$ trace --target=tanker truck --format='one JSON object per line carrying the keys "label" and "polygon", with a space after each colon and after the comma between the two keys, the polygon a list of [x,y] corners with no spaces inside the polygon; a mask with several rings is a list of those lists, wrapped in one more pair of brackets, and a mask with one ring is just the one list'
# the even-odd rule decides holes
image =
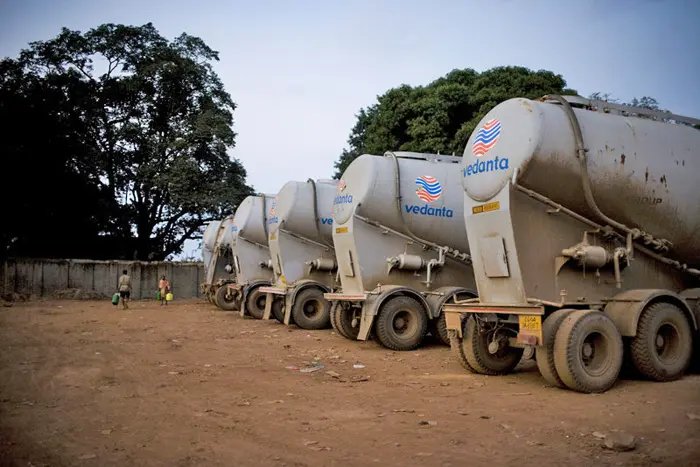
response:
{"label": "tanker truck", "polygon": [[269,218],[269,245],[275,280],[273,286],[261,287],[260,291],[267,294],[264,319],[269,319],[271,313],[286,325],[293,321],[298,326],[304,329],[321,329],[330,326],[330,303],[324,299],[324,292],[333,292],[337,268],[332,235],[332,210],[334,195],[338,182],[333,180],[309,180],[305,183],[292,180],[284,185],[273,202]]}
{"label": "tanker truck", "polygon": [[339,334],[351,339],[367,340],[373,330],[378,342],[386,348],[403,351],[417,348],[428,331],[444,343],[449,342],[441,309],[447,300],[475,297],[475,287],[463,219],[463,206],[459,170],[460,157],[402,152],[387,152],[384,156],[362,155],[349,165],[339,182],[333,204],[333,240],[342,290],[323,294],[332,303],[331,324]]}
{"label": "tanker truck", "polygon": [[266,295],[260,292],[259,287],[270,285],[273,278],[272,264],[269,253],[267,228],[268,214],[274,196],[266,195],[247,196],[235,212],[232,228],[231,246],[233,255],[233,267],[236,278],[235,283],[229,283],[224,286],[225,292],[221,293],[222,299],[218,301],[225,310],[239,310],[241,316],[249,315],[258,319],[262,319],[265,308]]}
{"label": "tanker truck", "polygon": [[210,222],[207,226],[203,235],[202,250],[203,255],[205,279],[200,285],[200,292],[206,296],[207,300],[219,306],[217,299],[217,294],[223,294],[221,287],[226,284],[235,281],[235,274],[233,270],[233,262],[231,246],[232,234],[231,229],[233,222],[233,216],[228,216],[223,221],[217,220]]}
{"label": "tanker truck", "polygon": [[546,96],[539,100],[511,99],[496,106],[482,120],[467,143],[461,168],[466,229],[477,283],[478,299],[458,300],[443,307],[455,355],[466,369],[480,374],[499,375],[513,371],[525,349],[534,350],[538,369],[548,384],[586,393],[603,392],[614,385],[623,364],[647,379],[663,382],[680,378],[688,367],[698,338],[700,254],[700,133],[697,120],[664,112],[611,104],[572,96]]}

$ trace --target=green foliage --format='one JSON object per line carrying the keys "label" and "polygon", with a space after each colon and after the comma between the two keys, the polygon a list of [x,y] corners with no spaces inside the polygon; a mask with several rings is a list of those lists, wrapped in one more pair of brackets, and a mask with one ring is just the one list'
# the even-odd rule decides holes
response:
{"label": "green foliage", "polygon": [[[181,250],[185,239],[197,237],[200,226],[208,220],[232,213],[239,202],[253,191],[245,182],[246,173],[239,161],[230,159],[226,151],[234,146],[233,113],[236,107],[211,65],[219,56],[199,38],[183,34],[172,41],[165,40],[150,23],[139,27],[105,24],[84,33],[65,29],[53,40],[32,43],[16,60],[5,59],[0,64],[0,83],[11,81],[16,87],[7,93],[35,109],[48,98],[52,103],[46,121],[25,128],[47,148],[49,135],[57,133],[64,144],[53,150],[51,157],[61,157],[71,174],[96,193],[104,210],[86,209],[81,213],[88,219],[104,212],[106,219],[94,219],[94,229],[100,234],[120,239],[138,259],[161,259]],[[38,161],[50,158],[37,150],[22,149],[21,137],[16,139],[8,150],[17,157],[24,154]]]}
{"label": "green foliage", "polygon": [[364,153],[381,154],[389,150],[411,151],[430,153],[453,153],[461,155],[472,132],[484,115],[500,102],[514,97],[539,98],[547,94],[577,94],[574,90],[568,89],[562,76],[545,70],[534,71],[521,67],[498,67],[479,73],[471,69],[455,70],[425,86],[413,87],[406,85],[391,89],[377,98],[377,103],[361,110],[348,140],[349,147],[344,150],[335,165],[336,171],[334,178],[339,178],[352,160]]}
{"label": "green foliage", "polygon": [[639,99],[635,97],[629,102],[620,102],[618,98],[613,98],[610,93],[594,92],[588,96],[589,99],[596,100],[601,100],[607,102],[612,103],[653,110],[662,110],[659,106],[658,102],[654,97],[644,96]]}

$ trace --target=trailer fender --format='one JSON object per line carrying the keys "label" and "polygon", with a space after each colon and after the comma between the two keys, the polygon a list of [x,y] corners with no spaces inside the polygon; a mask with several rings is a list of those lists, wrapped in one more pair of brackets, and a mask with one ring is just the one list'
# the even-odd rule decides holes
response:
{"label": "trailer fender", "polygon": [[309,288],[316,287],[320,289],[325,293],[329,293],[333,290],[326,285],[311,279],[304,279],[295,282],[294,288],[285,296],[285,313],[284,324],[289,325],[291,318],[291,310],[299,293]]}
{"label": "trailer fender", "polygon": [[608,302],[603,311],[611,318],[619,330],[622,336],[627,337],[632,337],[636,336],[638,323],[640,315],[649,305],[659,302],[666,302],[678,306],[684,313],[688,319],[692,329],[698,330],[697,320],[688,303],[684,297],[671,291],[662,289],[634,289],[620,293],[614,297]]}
{"label": "trailer fender", "polygon": [[[696,323],[700,322],[700,288],[694,288],[690,289],[687,289],[681,292],[680,296],[684,298],[693,312],[695,319]],[[698,330],[697,327],[696,325],[696,330]]]}
{"label": "trailer fender", "polygon": [[377,290],[373,291],[363,304],[358,340],[368,340],[373,324],[374,319],[381,307],[389,298],[400,295],[404,295],[414,298],[419,301],[426,311],[429,318],[432,318],[430,305],[422,294],[410,288],[402,286],[382,286]]}
{"label": "trailer fender", "polygon": [[431,311],[429,315],[432,319],[439,317],[442,312],[443,305],[454,295],[469,296],[469,298],[476,298],[478,295],[476,291],[464,287],[446,286],[434,290],[434,292],[441,294],[439,295],[431,294],[427,296],[426,300],[429,305]]}

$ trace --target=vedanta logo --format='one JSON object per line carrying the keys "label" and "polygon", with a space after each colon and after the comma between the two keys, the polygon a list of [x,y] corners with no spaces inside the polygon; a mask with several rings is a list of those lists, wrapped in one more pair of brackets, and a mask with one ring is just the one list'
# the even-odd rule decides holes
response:
{"label": "vedanta logo", "polygon": [[445,207],[439,208],[433,207],[426,205],[421,206],[405,204],[404,206],[407,213],[421,215],[439,217],[443,217],[452,218],[454,214],[452,210]]}
{"label": "vedanta logo", "polygon": [[481,160],[474,161],[474,163],[462,168],[463,177],[467,177],[473,175],[486,172],[502,170],[507,170],[509,167],[509,158],[499,158],[497,155],[495,158],[487,161]]}
{"label": "vedanta logo", "polygon": [[334,205],[345,204],[350,204],[353,202],[353,198],[351,194],[347,194],[345,195],[337,195],[334,199]]}

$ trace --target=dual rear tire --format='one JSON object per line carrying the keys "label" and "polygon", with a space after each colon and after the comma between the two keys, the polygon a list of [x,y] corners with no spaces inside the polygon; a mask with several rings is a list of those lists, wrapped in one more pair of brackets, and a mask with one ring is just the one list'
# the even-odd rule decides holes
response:
{"label": "dual rear tire", "polygon": [[[543,327],[543,345],[537,349],[536,360],[541,374],[550,385],[586,393],[597,393],[604,392],[614,385],[623,366],[625,354],[623,340],[614,322],[603,312],[591,310],[558,310],[546,318]],[[659,302],[651,305],[644,310],[639,319],[636,335],[629,342],[627,357],[634,368],[645,378],[656,381],[670,381],[680,378],[689,366],[692,355],[692,327],[681,309],[670,303]]]}
{"label": "dual rear tire", "polygon": [[226,283],[216,289],[215,295],[213,296],[212,300],[215,305],[221,309],[227,311],[235,311],[240,310],[241,303],[240,299],[237,298],[234,293],[229,293]]}
{"label": "dual rear tire", "polygon": [[482,322],[474,315],[468,315],[462,322],[462,339],[453,332],[450,337],[450,345],[453,353],[464,368],[473,373],[495,376],[508,374],[513,371],[520,361],[524,353],[524,349],[507,345],[507,332],[492,323]]}

